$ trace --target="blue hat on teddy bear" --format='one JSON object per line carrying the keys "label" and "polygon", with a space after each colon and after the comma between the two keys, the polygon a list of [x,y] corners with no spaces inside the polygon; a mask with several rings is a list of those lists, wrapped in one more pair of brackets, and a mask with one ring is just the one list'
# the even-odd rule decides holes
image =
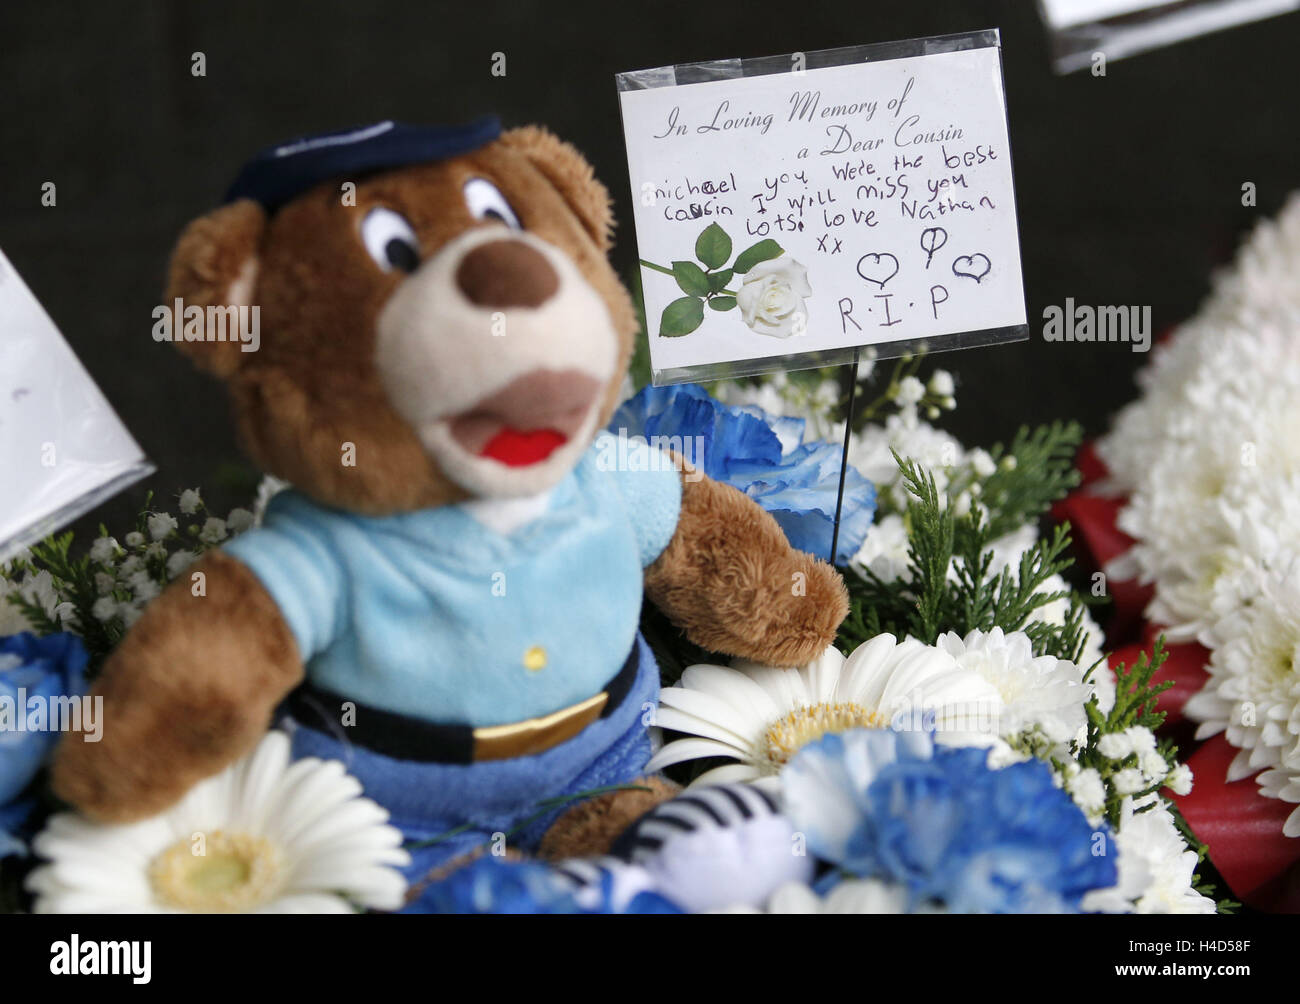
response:
{"label": "blue hat on teddy bear", "polygon": [[460,126],[415,126],[389,121],[336,132],[304,137],[265,149],[244,166],[226,194],[226,203],[245,197],[258,202],[268,214],[325,179],[339,176],[356,175],[452,157],[477,149],[497,139],[502,129],[498,117],[486,116]]}

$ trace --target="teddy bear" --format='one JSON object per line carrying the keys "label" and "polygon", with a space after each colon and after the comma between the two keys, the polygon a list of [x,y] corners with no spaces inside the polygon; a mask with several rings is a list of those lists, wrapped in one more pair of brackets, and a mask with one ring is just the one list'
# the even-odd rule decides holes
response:
{"label": "teddy bear", "polygon": [[386,123],[294,140],[261,153],[241,171],[223,204],[187,225],[171,259],[166,300],[212,312],[256,309],[257,342],[215,335],[210,324],[175,339],[178,348],[227,387],[243,448],[261,468],[292,486],[272,498],[261,524],[202,557],[151,603],[104,665],[92,692],[103,699],[105,731],[100,743],[64,742],[51,770],[55,793],[96,820],[126,822],[163,812],[194,784],[246,754],[271,726],[289,730],[295,755],[340,759],[416,848],[411,873],[440,866],[497,835],[514,849],[560,857],[603,853],[629,824],[675,790],[664,778],[644,778],[659,682],[654,656],[637,629],[644,596],[704,649],[772,665],[802,665],[829,645],[848,608],[844,585],[832,566],[790,546],[776,522],[749,498],[641,439],[599,449],[622,387],[638,327],[632,302],[608,260],[613,224],[610,197],[578,150],[538,126],[504,130],[492,117],[452,128]]}

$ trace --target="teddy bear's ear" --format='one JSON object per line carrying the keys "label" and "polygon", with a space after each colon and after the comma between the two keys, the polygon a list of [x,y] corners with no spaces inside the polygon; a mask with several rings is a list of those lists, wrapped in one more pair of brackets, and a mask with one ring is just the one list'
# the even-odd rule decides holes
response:
{"label": "teddy bear's ear", "polygon": [[[252,200],[241,199],[220,207],[192,221],[182,233],[172,253],[169,269],[166,298],[169,307],[179,298],[185,307],[197,306],[201,308],[251,306],[258,264],[258,254],[266,221],[262,207]],[[175,344],[200,367],[222,378],[228,378],[238,369],[245,355],[238,340],[187,341],[177,338]]]}
{"label": "teddy bear's ear", "polygon": [[593,169],[577,149],[543,128],[536,126],[525,126],[507,131],[500,137],[503,143],[527,157],[560,193],[579,218],[602,252],[606,252],[611,245],[614,223],[609,192],[596,178]]}

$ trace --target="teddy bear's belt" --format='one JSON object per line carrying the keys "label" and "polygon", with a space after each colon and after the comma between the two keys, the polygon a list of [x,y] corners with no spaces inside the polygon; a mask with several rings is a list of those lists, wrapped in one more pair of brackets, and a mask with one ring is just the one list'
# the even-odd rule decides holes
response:
{"label": "teddy bear's belt", "polygon": [[608,716],[620,705],[631,689],[639,668],[638,645],[635,641],[623,666],[599,694],[544,716],[496,726],[475,726],[429,722],[366,705],[311,684],[303,684],[288,697],[289,713],[302,725],[335,734],[340,730],[337,708],[355,709],[343,731],[348,741],[382,755],[409,761],[460,764],[506,759],[544,752],[571,738],[598,719]]}

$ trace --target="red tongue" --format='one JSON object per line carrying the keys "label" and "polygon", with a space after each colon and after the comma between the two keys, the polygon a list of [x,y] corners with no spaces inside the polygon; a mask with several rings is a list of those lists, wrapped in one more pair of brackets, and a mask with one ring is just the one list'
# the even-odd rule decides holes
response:
{"label": "red tongue", "polygon": [[523,431],[505,427],[493,436],[481,452],[481,456],[489,457],[509,466],[525,466],[542,461],[567,441],[567,437],[554,429],[543,429]]}

